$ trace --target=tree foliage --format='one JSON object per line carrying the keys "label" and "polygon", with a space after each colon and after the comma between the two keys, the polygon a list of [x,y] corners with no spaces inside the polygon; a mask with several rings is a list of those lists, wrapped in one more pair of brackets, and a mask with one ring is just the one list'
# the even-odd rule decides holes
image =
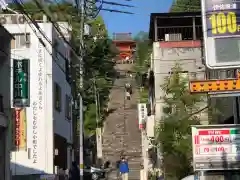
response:
{"label": "tree foliage", "polygon": [[140,31],[136,36],[134,39],[135,39],[137,47],[136,50],[135,67],[136,75],[136,79],[138,86],[142,87],[141,91],[140,92],[140,101],[144,103],[146,103],[148,100],[148,94],[146,80],[147,82],[147,74],[149,67],[152,49],[150,41],[148,38],[148,33],[146,32]]}
{"label": "tree foliage", "polygon": [[[112,58],[116,55],[113,49],[111,40],[108,38],[108,34],[102,18],[102,17],[98,16],[91,24],[92,30],[92,36],[96,38],[96,41],[89,39],[86,40],[86,53],[84,57],[84,71],[85,69],[84,76],[84,92],[82,92],[84,97],[84,104],[87,108],[87,112],[85,114],[85,120],[90,122],[86,123],[93,122],[94,116],[88,116],[89,114],[93,115],[97,108],[92,104],[95,104],[95,99],[94,86],[96,86],[99,97],[98,107],[99,113],[99,121],[100,121],[99,125],[101,125],[106,116],[105,110],[107,103],[109,99],[108,98],[115,74],[114,65]],[[91,130],[96,128],[96,118],[95,123],[91,124]]]}
{"label": "tree foliage", "polygon": [[[96,91],[99,95],[99,108],[99,114],[101,114],[100,121],[99,125],[101,125],[105,117],[104,109],[108,100],[109,91],[112,85],[114,74],[115,76],[114,65],[111,59],[116,55],[116,50],[108,37],[108,33],[103,20],[101,16],[99,16],[95,19],[86,18],[91,28],[91,35],[84,38],[85,47],[83,52],[84,56],[83,58],[84,72],[84,90],[81,92],[83,97],[83,103],[85,107],[84,115],[84,119],[85,131],[91,134],[96,127],[96,116],[95,95],[94,86],[96,86],[97,91]],[[69,23],[72,28],[71,37],[71,44],[73,48],[78,52],[80,48],[79,33],[80,35],[80,18],[77,10],[72,4],[68,3],[45,3],[40,10],[34,1],[24,3],[24,8],[27,13],[30,14],[33,19],[38,20],[43,18],[43,15],[46,11],[54,22],[60,21],[64,21]],[[10,8],[18,10],[18,6],[15,4],[10,4]],[[76,56],[72,54],[71,59],[73,61],[78,61]],[[80,91],[79,87],[78,89],[79,93]],[[79,79],[76,81],[79,82]]]}
{"label": "tree foliage", "polygon": [[171,12],[188,12],[201,11],[201,1],[199,0],[175,0],[172,5],[170,9]]}
{"label": "tree foliage", "polygon": [[165,82],[162,87],[163,91],[165,92],[165,96],[161,98],[164,101],[163,112],[164,113],[160,123],[157,128],[157,135],[156,139],[160,146],[163,157],[163,168],[165,172],[166,179],[170,179],[174,180],[180,179],[188,175],[192,172],[192,165],[191,167],[192,160],[191,125],[195,125],[200,123],[201,118],[200,113],[205,110],[207,110],[206,103],[202,103],[206,101],[206,96],[199,95],[195,94],[190,94],[188,84],[188,78],[184,77],[180,72],[182,72],[181,68],[177,65],[173,70],[173,74],[169,77],[166,78]]}
{"label": "tree foliage", "polygon": [[134,39],[135,39],[137,47],[136,50],[136,71],[139,72],[145,72],[149,69],[148,68],[150,61],[150,56],[152,48],[151,45],[150,40],[148,38],[148,33],[146,32],[140,31],[136,36]]}

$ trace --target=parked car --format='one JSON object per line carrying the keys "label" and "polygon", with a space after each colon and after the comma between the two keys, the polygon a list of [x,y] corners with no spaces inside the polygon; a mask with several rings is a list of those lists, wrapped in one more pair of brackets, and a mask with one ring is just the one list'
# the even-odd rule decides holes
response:
{"label": "parked car", "polygon": [[87,180],[97,180],[105,178],[105,170],[101,168],[91,167],[93,166],[89,166],[85,168],[84,169],[84,178]]}

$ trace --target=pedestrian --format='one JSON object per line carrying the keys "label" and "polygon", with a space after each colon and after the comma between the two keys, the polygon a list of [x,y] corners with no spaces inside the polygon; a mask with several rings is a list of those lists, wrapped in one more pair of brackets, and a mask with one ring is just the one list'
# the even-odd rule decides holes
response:
{"label": "pedestrian", "polygon": [[126,99],[129,100],[131,99],[131,95],[130,92],[126,91]]}
{"label": "pedestrian", "polygon": [[118,180],[120,176],[119,166],[121,161],[121,160],[120,159],[116,161],[116,176]]}
{"label": "pedestrian", "polygon": [[72,165],[69,172],[69,180],[79,180],[80,178],[80,171],[78,167],[76,162],[74,161],[73,160]]}
{"label": "pedestrian", "polygon": [[127,160],[126,160],[123,156],[119,166],[119,170],[122,178],[122,180],[128,180],[129,167],[128,164]]}

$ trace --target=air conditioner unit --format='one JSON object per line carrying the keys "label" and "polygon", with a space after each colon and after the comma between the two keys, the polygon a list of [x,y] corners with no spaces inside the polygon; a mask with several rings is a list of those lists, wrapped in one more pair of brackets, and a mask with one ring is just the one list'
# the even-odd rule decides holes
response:
{"label": "air conditioner unit", "polygon": [[182,39],[182,34],[180,33],[176,34],[165,34],[165,41],[181,41]]}

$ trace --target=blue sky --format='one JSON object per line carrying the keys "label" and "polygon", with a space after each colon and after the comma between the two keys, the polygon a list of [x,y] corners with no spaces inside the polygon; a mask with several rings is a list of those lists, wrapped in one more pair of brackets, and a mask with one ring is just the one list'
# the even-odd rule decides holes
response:
{"label": "blue sky", "polygon": [[148,32],[149,28],[150,13],[153,13],[168,12],[169,8],[172,4],[172,0],[133,0],[129,2],[130,1],[120,0],[105,0],[108,1],[115,2],[123,4],[127,4],[135,6],[135,8],[129,8],[117,6],[105,5],[104,4],[103,8],[115,9],[119,10],[128,11],[136,13],[137,14],[131,15],[118,13],[103,11],[102,10],[101,14],[103,17],[108,30],[110,36],[115,32],[129,32],[133,33],[133,35],[137,34],[139,31],[143,31]]}

